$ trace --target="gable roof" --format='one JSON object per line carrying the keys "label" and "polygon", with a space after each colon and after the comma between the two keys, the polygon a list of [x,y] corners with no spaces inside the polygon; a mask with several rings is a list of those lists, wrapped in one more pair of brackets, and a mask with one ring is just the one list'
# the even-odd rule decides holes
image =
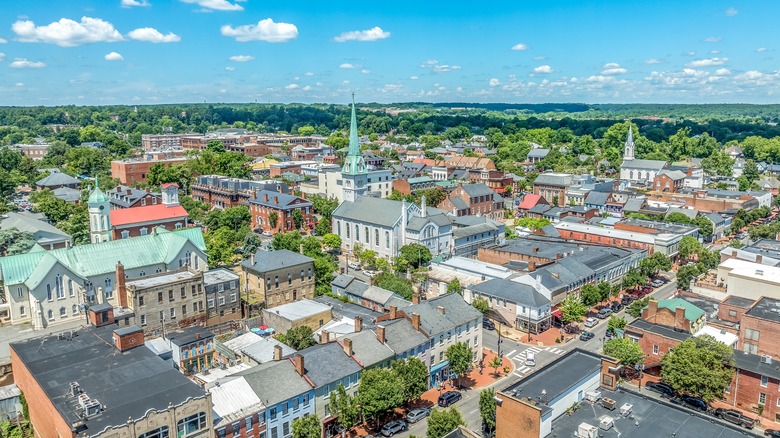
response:
{"label": "gable roof", "polygon": [[539,308],[551,304],[549,300],[529,285],[499,278],[495,278],[481,283],[469,286],[469,289],[475,292],[501,298],[514,303],[535,308]]}
{"label": "gable roof", "polygon": [[353,201],[344,201],[332,212],[332,217],[340,219],[347,219],[367,223],[374,224],[385,227],[390,228],[400,221],[403,202],[365,196],[359,196]]}
{"label": "gable roof", "polygon": [[595,191],[591,191],[587,193],[584,202],[587,204],[601,206],[605,205],[610,197],[610,193],[606,192]]}
{"label": "gable roof", "polygon": [[624,160],[621,165],[621,168],[626,169],[638,169],[655,170],[659,170],[666,166],[666,161],[656,160],[632,159],[634,160]]}
{"label": "gable roof", "polygon": [[[465,302],[462,296],[456,293],[452,293],[434,298],[409,306],[404,310],[407,315],[417,312],[420,316],[420,325],[422,330],[431,336],[450,330],[458,326],[474,320],[480,317],[481,313],[470,305]],[[440,305],[445,311],[443,316],[437,309]]]}
{"label": "gable roof", "polygon": [[71,240],[71,236],[58,229],[52,225],[29,214],[12,212],[8,212],[0,217],[0,230],[6,230],[11,228],[15,228],[20,231],[32,233],[34,240],[38,243],[43,245]]}
{"label": "gable roof", "polygon": [[58,187],[52,191],[54,196],[67,202],[78,202],[81,198],[81,190],[68,187]]}
{"label": "gable roof", "polygon": [[491,196],[496,193],[488,187],[483,183],[475,183],[473,184],[462,184],[461,187],[466,194],[470,197],[485,196]]}
{"label": "gable roof", "polygon": [[679,298],[674,299],[658,300],[658,309],[664,308],[669,310],[674,314],[676,308],[685,308],[685,318],[690,321],[694,321],[703,316],[705,312],[701,309],[687,301]]}
{"label": "gable roof", "polygon": [[518,209],[528,210],[535,206],[539,203],[545,203],[547,202],[542,196],[537,194],[529,193],[524,196],[522,201],[518,207]]}
{"label": "gable roof", "polygon": [[318,388],[329,384],[361,371],[362,367],[352,358],[347,356],[340,344],[333,342],[323,344],[319,344],[300,351],[299,354],[304,357],[305,376]]}
{"label": "gable roof", "polygon": [[58,171],[52,173],[45,177],[37,181],[36,180],[36,185],[42,187],[47,187],[61,185],[81,184],[80,180],[62,172]]}
{"label": "gable roof", "polygon": [[180,205],[176,205],[172,206],[160,204],[132,208],[116,209],[110,210],[110,222],[113,227],[130,225],[139,223],[152,222],[158,222],[179,219],[184,219],[188,218],[188,212]]}
{"label": "gable roof", "polygon": [[247,259],[242,262],[241,266],[249,270],[256,272],[268,272],[288,267],[306,264],[313,263],[314,259],[293,251],[282,249],[281,250],[269,251],[258,250],[254,255],[254,265],[251,259]]}
{"label": "gable roof", "polygon": [[249,385],[256,394],[261,394],[266,406],[272,406],[298,395],[306,393],[313,389],[311,385],[302,377],[296,371],[294,365],[291,360],[284,360],[268,362],[241,372],[237,373],[236,376],[243,376]]}
{"label": "gable roof", "polygon": [[344,339],[350,339],[352,342],[353,355],[363,367],[369,367],[387,360],[394,357],[395,353],[387,344],[383,344],[378,340],[375,332],[365,329],[360,332],[347,334],[338,338],[339,343],[343,348]]}

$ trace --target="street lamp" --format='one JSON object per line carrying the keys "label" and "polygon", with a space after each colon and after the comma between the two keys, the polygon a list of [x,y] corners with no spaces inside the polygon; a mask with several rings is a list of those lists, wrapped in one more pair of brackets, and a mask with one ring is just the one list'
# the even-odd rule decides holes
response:
{"label": "street lamp", "polygon": [[501,335],[501,327],[503,324],[504,323],[500,320],[498,320],[499,324],[498,335],[498,357],[501,358],[502,358],[501,347],[502,342]]}

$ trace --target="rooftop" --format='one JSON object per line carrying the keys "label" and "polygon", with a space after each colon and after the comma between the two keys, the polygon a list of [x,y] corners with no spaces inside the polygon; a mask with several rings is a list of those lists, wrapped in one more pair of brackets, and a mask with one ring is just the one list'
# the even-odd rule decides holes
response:
{"label": "rooftop", "polygon": [[514,303],[535,308],[539,308],[550,304],[550,301],[532,287],[528,285],[515,282],[499,278],[495,278],[469,287],[472,291],[482,294],[498,297]]}
{"label": "rooftop", "polygon": [[780,323],[780,300],[768,297],[761,297],[745,314],[758,318],[768,320],[778,323]]}
{"label": "rooftop", "polygon": [[719,265],[719,269],[722,268],[729,270],[729,275],[740,276],[775,284],[780,284],[780,267],[769,266],[752,262],[732,258],[726,260]]}
{"label": "rooftop", "polygon": [[297,353],[304,357],[305,376],[314,383],[315,387],[321,387],[340,380],[355,373],[359,373],[362,369],[360,365],[352,358],[345,354],[341,345],[335,342],[318,344],[303,350]]}
{"label": "rooftop", "polygon": [[237,281],[241,278],[237,274],[227,269],[223,268],[216,269],[211,269],[203,273],[204,283],[205,285],[209,285],[231,281]]}
{"label": "rooftop", "polygon": [[293,266],[313,263],[313,259],[302,254],[285,249],[269,251],[258,250],[254,255],[254,264],[252,264],[252,259],[247,259],[242,262],[241,266],[249,270],[260,273],[273,271]]}
{"label": "rooftop", "polygon": [[72,185],[70,184],[80,185],[81,181],[80,180],[60,171],[59,171],[48,174],[49,175],[35,182],[38,187],[48,187],[62,185]]}
{"label": "rooftop", "polygon": [[211,393],[214,416],[214,425],[219,426],[226,425],[264,409],[265,407],[260,399],[247,382],[245,378],[240,377],[212,387],[208,390]]}
{"label": "rooftop", "polygon": [[126,280],[126,285],[135,287],[141,289],[183,281],[194,279],[201,274],[196,271],[194,271],[188,270],[180,270],[150,275],[131,280]]}
{"label": "rooftop", "polygon": [[379,198],[360,196],[354,201],[344,201],[336,208],[332,214],[333,218],[345,218],[366,223],[375,224],[386,227],[392,227],[400,220],[401,216],[402,202]]}
{"label": "rooftop", "polygon": [[325,296],[321,296],[314,299],[316,302],[330,306],[333,312],[334,318],[339,317],[349,318],[353,320],[357,315],[363,319],[363,325],[364,329],[374,327],[373,319],[383,314],[381,312],[377,312],[359,305],[351,303],[345,303],[332,297]]}
{"label": "rooftop", "polygon": [[314,315],[319,313],[326,312],[331,310],[330,306],[311,300],[306,299],[274,307],[264,310],[267,312],[276,314],[288,320],[294,321]]}
{"label": "rooftop", "polygon": [[70,236],[47,222],[38,219],[33,215],[25,213],[8,212],[0,216],[0,230],[6,230],[14,227],[20,231],[32,233],[35,241],[40,244],[47,244],[72,240]]}
{"label": "rooftop", "polygon": [[252,343],[241,348],[240,351],[257,363],[265,363],[274,360],[274,351],[276,344],[282,347],[282,357],[288,356],[296,352],[296,350],[271,337],[261,338],[257,341]]}
{"label": "rooftop", "polygon": [[344,339],[350,339],[352,342],[353,355],[363,367],[369,367],[395,357],[395,352],[386,344],[380,343],[374,331],[364,329],[361,332],[353,333],[339,337],[338,340],[343,347]]}
{"label": "rooftop", "polygon": [[685,318],[690,321],[694,321],[703,316],[704,316],[704,311],[693,304],[681,298],[658,300],[658,309],[664,308],[670,310],[673,314],[677,308],[681,308],[685,309]]}
{"label": "rooftop", "polygon": [[627,333],[632,331],[632,328],[640,330],[643,332],[653,333],[671,339],[683,342],[690,337],[690,333],[683,331],[679,331],[663,325],[655,324],[646,321],[640,318],[637,318],[628,324],[625,329]]}
{"label": "rooftop", "polygon": [[170,332],[166,334],[166,338],[173,344],[179,346],[183,346],[199,340],[204,340],[215,337],[211,331],[201,327],[190,327],[177,332]]}
{"label": "rooftop", "polygon": [[180,205],[172,205],[158,204],[132,208],[114,209],[110,210],[110,221],[112,226],[121,226],[140,223],[181,219],[186,219],[188,215],[187,211]]}
{"label": "rooftop", "polygon": [[282,359],[284,360],[268,362],[236,374],[235,376],[243,376],[254,392],[261,395],[263,403],[267,406],[272,406],[278,403],[289,399],[295,396],[309,392],[314,388],[302,377],[297,373],[293,364],[289,359]]}

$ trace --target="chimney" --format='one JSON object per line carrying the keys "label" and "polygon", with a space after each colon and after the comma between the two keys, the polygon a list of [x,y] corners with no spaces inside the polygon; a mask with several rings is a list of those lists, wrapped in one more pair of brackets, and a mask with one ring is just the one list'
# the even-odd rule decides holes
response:
{"label": "chimney", "polygon": [[116,269],[116,280],[115,282],[117,290],[118,300],[118,305],[125,308],[129,307],[127,301],[127,293],[125,277],[125,272],[124,267],[121,262],[117,262]]}
{"label": "chimney", "polygon": [[377,340],[382,344],[386,343],[385,342],[385,327],[380,325],[379,324],[376,328],[376,330]]}
{"label": "chimney", "polygon": [[527,262],[528,272],[533,272],[536,270],[536,266],[535,262],[531,261]]}
{"label": "chimney", "polygon": [[538,253],[539,251],[539,247],[534,247],[533,250],[534,253]]}
{"label": "chimney", "polygon": [[132,326],[120,328],[113,331],[113,341],[117,349],[123,352],[135,347],[144,345],[144,333],[142,328],[136,325],[132,325]]}
{"label": "chimney", "polygon": [[278,345],[278,344],[274,346],[274,350],[273,359],[275,361],[280,361],[282,357],[282,349],[281,345]]}
{"label": "chimney", "polygon": [[442,306],[437,306],[437,310],[441,315],[445,315],[446,311],[444,307]]}
{"label": "chimney", "polygon": [[760,254],[758,254],[755,259],[755,263],[760,264],[762,264],[763,258],[764,257]]}
{"label": "chimney", "polygon": [[419,304],[420,302],[420,295],[417,293],[416,293],[412,295],[412,303],[415,304]]}
{"label": "chimney", "polygon": [[397,306],[390,306],[390,320],[393,320],[397,318]]}
{"label": "chimney", "polygon": [[299,246],[299,252],[300,254],[304,254],[304,246],[305,245],[301,244]]}
{"label": "chimney", "polygon": [[353,355],[352,342],[352,340],[348,338],[344,338],[343,341],[343,348],[346,355],[350,357]]}
{"label": "chimney", "polygon": [[677,307],[675,310],[675,328],[689,331],[690,327],[686,323],[685,312],[685,308],[681,307]]}
{"label": "chimney", "polygon": [[[300,376],[305,376],[304,358],[303,356],[299,354],[295,354],[294,359],[294,363],[296,371]],[[279,382],[280,384],[283,382]]]}
{"label": "chimney", "polygon": [[423,195],[421,198],[421,217],[424,218],[427,216],[427,208],[426,197]]}
{"label": "chimney", "polygon": [[201,339],[201,333],[199,332],[195,334],[196,341],[197,340]]}
{"label": "chimney", "polygon": [[148,187],[145,189],[146,193],[150,193],[150,188]]}
{"label": "chimney", "polygon": [[119,186],[116,187],[116,192],[119,193],[121,193],[121,187]]}
{"label": "chimney", "polygon": [[329,342],[329,340],[330,336],[328,331],[326,330],[321,330],[320,338],[320,342],[321,344],[325,344]]}
{"label": "chimney", "polygon": [[363,327],[363,321],[362,317],[358,316],[357,315],[354,319],[354,330],[357,334],[357,332],[361,332]]}
{"label": "chimney", "polygon": [[415,330],[419,332],[420,330],[420,315],[417,313],[413,313],[411,314],[412,320],[412,325]]}
{"label": "chimney", "polygon": [[[648,306],[646,310],[642,314],[642,319],[648,320],[650,322],[655,322],[655,317],[658,310],[658,301],[652,298],[648,302]],[[652,321],[650,320],[652,317]]]}
{"label": "chimney", "polygon": [[252,194],[253,199],[255,199],[256,201],[257,197],[257,191],[253,191]]}
{"label": "chimney", "polygon": [[274,203],[277,204],[279,203],[278,198],[278,196],[274,196]]}
{"label": "chimney", "polygon": [[129,195],[127,196],[131,195],[132,192],[130,188],[129,187],[126,191],[126,195]]}
{"label": "chimney", "polygon": [[264,196],[264,202],[266,202],[266,204],[269,200],[269,198],[267,193],[265,193]]}

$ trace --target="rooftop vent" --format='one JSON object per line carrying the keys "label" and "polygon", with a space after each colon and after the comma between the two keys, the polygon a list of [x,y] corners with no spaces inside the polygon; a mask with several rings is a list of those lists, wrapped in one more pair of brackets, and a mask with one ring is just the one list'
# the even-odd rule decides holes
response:
{"label": "rooftop vent", "polygon": [[761,363],[770,364],[772,363],[772,357],[769,355],[762,355],[761,359]]}
{"label": "rooftop vent", "polygon": [[89,418],[93,417],[99,414],[101,410],[100,402],[94,399],[90,399],[86,394],[80,394],[78,397],[79,403],[81,407],[84,411],[84,417]]}
{"label": "rooftop vent", "polygon": [[81,392],[80,385],[76,381],[70,383],[69,388],[68,395],[71,397],[75,397],[82,393]]}

